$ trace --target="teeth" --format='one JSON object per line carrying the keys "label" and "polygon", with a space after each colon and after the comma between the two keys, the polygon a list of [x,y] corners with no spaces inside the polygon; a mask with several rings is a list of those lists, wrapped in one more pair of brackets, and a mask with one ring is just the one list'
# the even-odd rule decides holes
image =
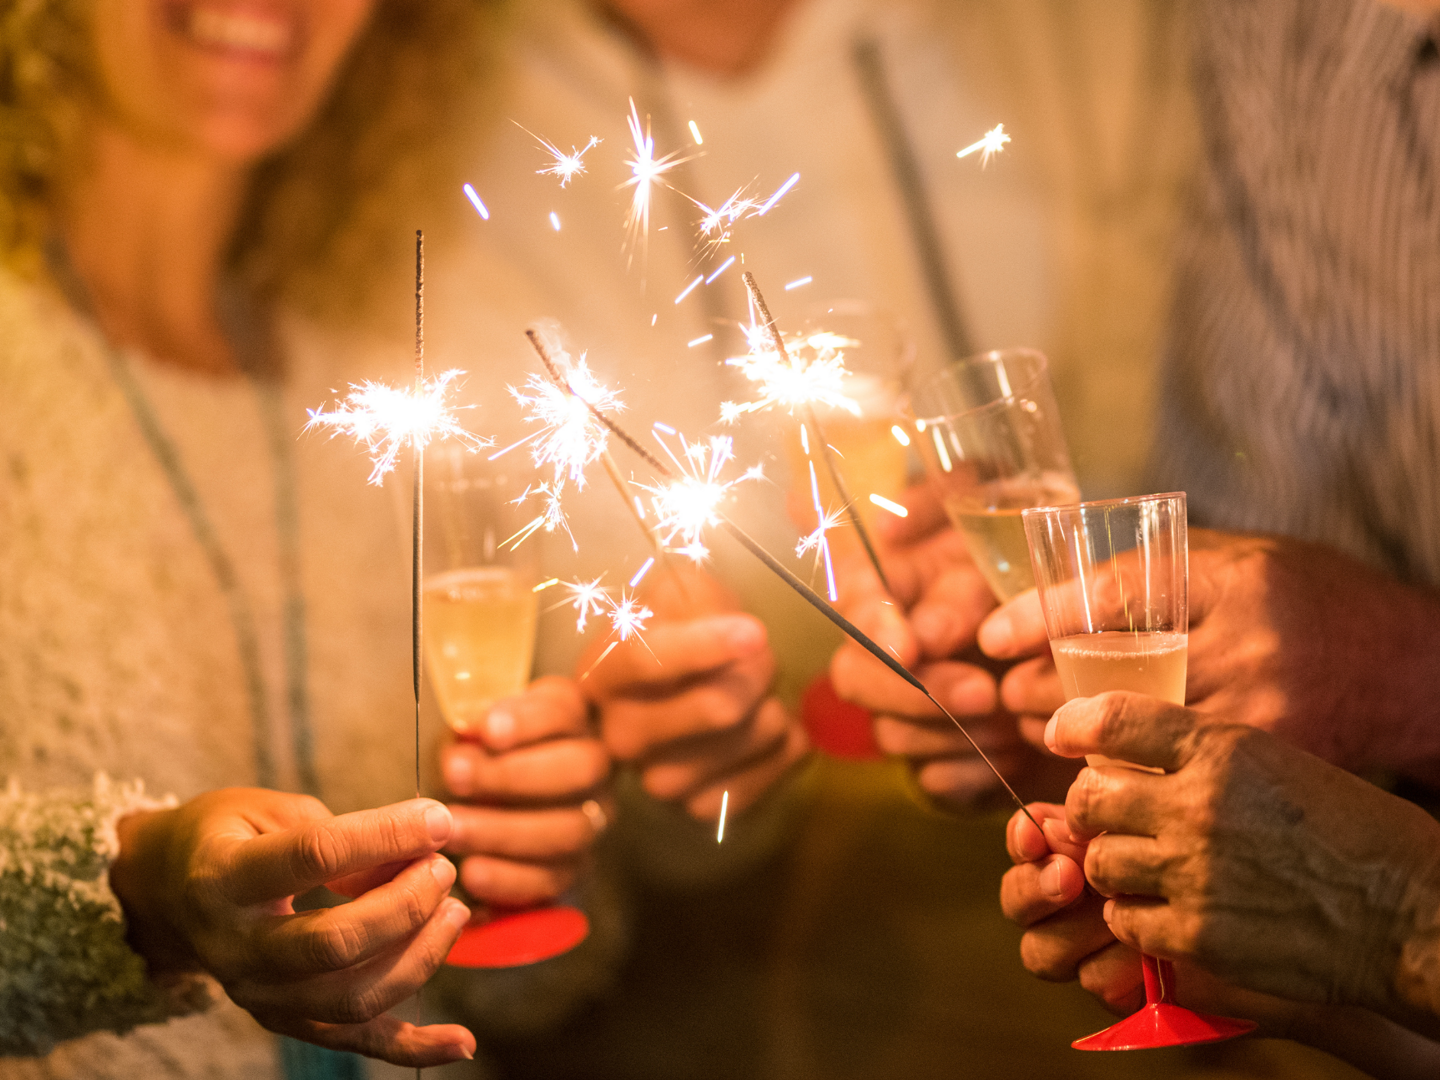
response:
{"label": "teeth", "polygon": [[188,29],[191,38],[203,44],[275,54],[282,54],[290,47],[291,30],[283,23],[238,13],[220,11],[209,7],[192,8]]}

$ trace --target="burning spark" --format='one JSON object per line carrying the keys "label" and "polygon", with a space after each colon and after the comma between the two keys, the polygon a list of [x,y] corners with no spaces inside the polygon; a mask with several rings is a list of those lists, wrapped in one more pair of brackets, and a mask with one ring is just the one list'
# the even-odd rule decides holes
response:
{"label": "burning spark", "polygon": [[696,145],[703,145],[703,139],[695,121],[693,119],[688,122],[689,129]]}
{"label": "burning spark", "polygon": [[[735,479],[723,482],[720,475],[734,458],[733,441],[729,436],[713,436],[702,442],[688,442],[684,436],[656,424],[656,439],[682,475],[669,482],[652,486],[639,485],[650,494],[657,520],[656,533],[665,548],[699,564],[710,555],[703,541],[704,531],[722,521],[718,510],[733,488],[746,481],[763,478],[762,467],[754,466]],[[680,445],[678,455],[661,435],[661,430],[676,437]]]}
{"label": "burning spark", "polygon": [[795,173],[768,199],[763,202],[748,196],[748,186],[738,189],[716,209],[694,199],[689,200],[703,213],[696,225],[700,244],[712,250],[729,241],[735,224],[746,218],[764,216],[798,181],[801,174]]}
{"label": "burning spark", "polygon": [[707,334],[692,340],[687,343],[687,347],[693,348],[713,340],[714,334]]}
{"label": "burning spark", "polygon": [[593,135],[587,144],[578,150],[573,146],[570,154],[566,154],[551,142],[523,128],[554,158],[552,164],[537,171],[537,175],[552,175],[558,177],[562,188],[574,177],[586,173],[583,156],[602,141]]}
{"label": "burning spark", "polygon": [[[539,425],[539,430],[506,450],[530,443],[532,458],[537,466],[553,468],[553,480],[532,487],[521,498],[536,494],[545,498],[546,509],[537,527],[552,531],[566,524],[560,500],[567,482],[582,490],[586,484],[585,470],[605,452],[609,432],[594,419],[585,402],[609,413],[624,410],[618,395],[596,380],[583,358],[572,364],[569,355],[557,347],[564,387],[544,375],[531,374],[524,389],[507,388],[525,413],[526,422]],[[536,531],[532,527],[516,543]]]}
{"label": "burning spark", "polygon": [[844,349],[859,344],[854,340],[826,331],[789,338],[786,342],[786,357],[779,356],[765,328],[753,323],[743,329],[750,347],[747,355],[727,359],[725,364],[738,368],[750,382],[758,384],[761,397],[749,402],[723,402],[721,408],[722,420],[730,424],[742,416],[778,404],[793,413],[797,407],[822,405],[841,409],[859,417],[860,405],[842,392],[845,379]]}
{"label": "burning spark", "polygon": [[981,152],[982,169],[987,165],[990,158],[995,154],[1001,151],[1005,145],[1011,141],[1011,137],[1005,133],[1002,122],[988,132],[980,139],[957,152],[957,157],[962,159],[977,152]]}
{"label": "burning spark", "polygon": [[827,515],[822,506],[814,460],[808,462],[812,494],[812,500],[817,519],[817,528],[797,544],[796,555],[802,557],[811,550],[816,551],[817,567],[823,563],[825,569],[828,596],[833,604],[838,598],[830,547],[828,541],[828,532],[839,525],[845,519],[845,512],[841,510]]}
{"label": "burning spark", "polygon": [[463,186],[464,193],[472,204],[481,218],[487,221],[490,219],[490,212],[470,183],[465,183]]}
{"label": "burning spark", "polygon": [[728,789],[722,793],[722,802],[717,833],[717,844],[723,842],[727,814],[728,812]]}
{"label": "burning spark", "polygon": [[382,485],[385,475],[394,469],[400,453],[407,447],[422,449],[437,438],[455,438],[473,451],[491,443],[463,429],[456,416],[458,408],[448,403],[453,381],[464,372],[451,370],[425,380],[420,387],[401,389],[369,380],[350,387],[350,393],[329,411],[319,409],[307,410],[309,419],[305,430],[331,427],[333,435],[346,434],[365,445],[374,464],[368,483]]}
{"label": "burning spark", "polygon": [[868,497],[871,503],[897,516],[903,518],[908,516],[908,509],[904,506],[872,492]]}
{"label": "burning spark", "polygon": [[903,428],[897,424],[892,426],[891,432],[895,439],[904,447],[909,447],[912,442],[908,434]]}
{"label": "burning spark", "polygon": [[814,281],[813,276],[808,275],[787,283],[784,287],[784,291],[790,291],[810,284]]}
{"label": "burning spark", "polygon": [[643,579],[648,573],[655,563],[655,558],[652,556],[647,558],[635,575],[630,580],[628,584],[631,589],[636,588]]}
{"label": "burning spark", "polygon": [[557,232],[561,230],[561,223],[557,213],[552,210],[549,214],[549,220],[553,228]]}
{"label": "burning spark", "polygon": [[627,120],[633,143],[633,154],[625,161],[633,176],[621,186],[633,188],[631,204],[626,217],[626,227],[632,257],[637,243],[643,247],[649,229],[652,190],[656,184],[669,184],[664,178],[667,173],[687,159],[678,157],[678,150],[656,159],[653,139],[648,122],[642,127],[633,97],[630,101],[630,114]]}

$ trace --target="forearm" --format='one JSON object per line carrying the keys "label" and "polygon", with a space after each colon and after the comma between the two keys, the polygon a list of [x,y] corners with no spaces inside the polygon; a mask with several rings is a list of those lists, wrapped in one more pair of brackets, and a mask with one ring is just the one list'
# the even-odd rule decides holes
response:
{"label": "forearm", "polygon": [[101,777],[90,794],[26,795],[15,786],[0,796],[0,968],[8,976],[0,981],[0,1054],[44,1054],[57,1042],[97,1030],[123,1030],[208,1005],[205,988],[190,982],[161,988],[149,977],[144,959],[128,946],[122,908],[108,885],[107,871],[120,850],[114,824],[126,814],[158,806],[137,788],[112,784]]}
{"label": "forearm", "polygon": [[1387,1018],[1367,1010],[1353,1007],[1315,1007],[1301,1010],[1285,1033],[1288,1037],[1326,1052],[1373,1076],[1381,1076],[1394,1080],[1428,1080],[1440,1074],[1440,1044]]}

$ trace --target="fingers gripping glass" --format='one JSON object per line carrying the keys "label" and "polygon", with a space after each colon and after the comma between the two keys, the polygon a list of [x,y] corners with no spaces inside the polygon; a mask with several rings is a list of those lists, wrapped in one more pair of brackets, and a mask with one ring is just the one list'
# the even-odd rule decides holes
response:
{"label": "fingers gripping glass", "polygon": [[[536,546],[511,543],[530,515],[522,515],[516,502],[528,482],[517,461],[491,462],[450,442],[435,443],[426,456],[426,556],[424,649],[431,682],[444,719],[461,739],[477,739],[494,703],[523,692],[530,678],[538,610],[537,583],[538,562]],[[588,935],[588,919],[578,908],[560,904],[503,914],[464,930],[446,960],[451,966],[496,968],[539,962],[570,950]]]}
{"label": "fingers gripping glass", "polygon": [[[1023,510],[1022,522],[1056,667],[1067,699],[1126,689],[1184,705],[1188,618],[1188,558],[1186,500],[1183,492]],[[1221,1041],[1254,1030],[1254,1022],[1199,1014],[1174,1003],[1175,975],[1171,962],[1143,956],[1146,1005],[1127,1019],[1071,1045],[1082,1050],[1123,1050]],[[1125,764],[1093,755],[1086,759],[1093,766]]]}

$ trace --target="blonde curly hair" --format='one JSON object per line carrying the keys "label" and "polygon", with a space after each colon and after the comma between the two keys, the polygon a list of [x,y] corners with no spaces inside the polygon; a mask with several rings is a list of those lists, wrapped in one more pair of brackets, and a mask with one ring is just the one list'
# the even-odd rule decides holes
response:
{"label": "blonde curly hair", "polygon": [[[230,253],[231,268],[262,297],[279,299],[319,315],[362,311],[378,283],[376,270],[409,244],[415,227],[438,223],[436,192],[458,192],[459,164],[454,150],[467,141],[457,118],[474,116],[504,4],[499,0],[377,0],[373,15],[352,48],[321,111],[300,135],[257,166]],[[0,0],[0,261],[27,276],[42,275],[56,180],[82,150],[87,117],[100,97],[91,31],[92,0]]]}

